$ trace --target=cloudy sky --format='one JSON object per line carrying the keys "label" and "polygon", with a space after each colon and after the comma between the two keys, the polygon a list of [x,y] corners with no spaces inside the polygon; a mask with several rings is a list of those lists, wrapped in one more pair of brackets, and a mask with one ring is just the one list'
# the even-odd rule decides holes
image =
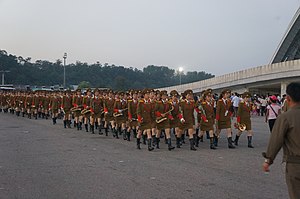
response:
{"label": "cloudy sky", "polygon": [[94,63],[98,61],[102,63],[107,63],[129,67],[136,67],[140,69],[148,65],[163,65],[176,69],[183,66],[185,71],[204,71],[218,75],[256,66],[268,64],[287,27],[300,4],[300,0],[173,0],[0,0],[0,49],[4,49],[9,53],[26,57],[31,57],[33,61],[39,59],[53,61],[62,58],[64,51],[68,53],[67,63],[74,63],[78,60],[83,62]]}

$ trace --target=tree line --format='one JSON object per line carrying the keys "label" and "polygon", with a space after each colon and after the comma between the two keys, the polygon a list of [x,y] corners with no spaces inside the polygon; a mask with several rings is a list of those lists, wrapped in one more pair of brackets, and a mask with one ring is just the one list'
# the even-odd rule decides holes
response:
{"label": "tree line", "polygon": [[[195,71],[183,73],[181,75],[179,71],[166,67],[168,66],[159,66],[149,65],[141,70],[131,67],[117,66],[108,63],[102,64],[98,62],[93,64],[84,63],[77,61],[76,63],[69,64],[65,66],[66,74],[66,83],[68,87],[71,85],[85,84],[91,87],[108,88],[116,90],[138,89],[147,88],[155,88],[171,86],[179,84],[180,78],[182,83],[189,83],[214,77],[214,75],[207,73],[203,71],[199,72]],[[9,54],[4,50],[0,50],[0,71],[7,70],[11,72],[5,74],[5,82],[10,84],[19,85],[33,85],[40,86],[63,85],[63,75],[64,67],[60,59],[56,60],[56,62],[52,62],[45,60],[37,60],[33,63],[30,57],[26,58],[19,56]]]}

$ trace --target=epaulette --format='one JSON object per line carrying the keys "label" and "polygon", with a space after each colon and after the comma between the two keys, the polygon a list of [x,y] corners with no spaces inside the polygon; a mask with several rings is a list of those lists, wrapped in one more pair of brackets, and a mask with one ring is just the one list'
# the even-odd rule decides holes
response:
{"label": "epaulette", "polygon": [[222,102],[224,100],[220,99],[218,101]]}
{"label": "epaulette", "polygon": [[242,100],[240,103],[244,104],[244,102]]}
{"label": "epaulette", "polygon": [[139,100],[140,103],[144,103],[144,100]]}
{"label": "epaulette", "polygon": [[128,99],[127,102],[132,102],[133,100],[132,99]]}
{"label": "epaulette", "polygon": [[202,104],[206,104],[206,102],[202,102]]}
{"label": "epaulette", "polygon": [[119,99],[115,99],[116,102],[117,100],[117,102],[121,100]]}

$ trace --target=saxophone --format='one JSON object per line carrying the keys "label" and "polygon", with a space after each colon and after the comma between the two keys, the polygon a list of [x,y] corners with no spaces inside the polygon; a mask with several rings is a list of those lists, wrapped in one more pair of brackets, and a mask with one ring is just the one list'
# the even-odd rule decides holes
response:
{"label": "saxophone", "polygon": [[[168,119],[167,116],[164,117],[160,116],[162,117],[157,117],[156,119],[156,123],[160,123]],[[172,106],[170,110],[164,113],[164,115],[165,115],[173,111],[174,110],[174,106]]]}

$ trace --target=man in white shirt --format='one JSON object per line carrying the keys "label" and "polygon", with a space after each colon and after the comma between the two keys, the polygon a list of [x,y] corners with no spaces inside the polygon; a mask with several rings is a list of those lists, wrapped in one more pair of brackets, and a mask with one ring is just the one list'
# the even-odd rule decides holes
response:
{"label": "man in white shirt", "polygon": [[239,94],[235,93],[231,101],[232,101],[234,111],[234,115],[232,116],[236,117],[237,115],[238,108],[240,100]]}

